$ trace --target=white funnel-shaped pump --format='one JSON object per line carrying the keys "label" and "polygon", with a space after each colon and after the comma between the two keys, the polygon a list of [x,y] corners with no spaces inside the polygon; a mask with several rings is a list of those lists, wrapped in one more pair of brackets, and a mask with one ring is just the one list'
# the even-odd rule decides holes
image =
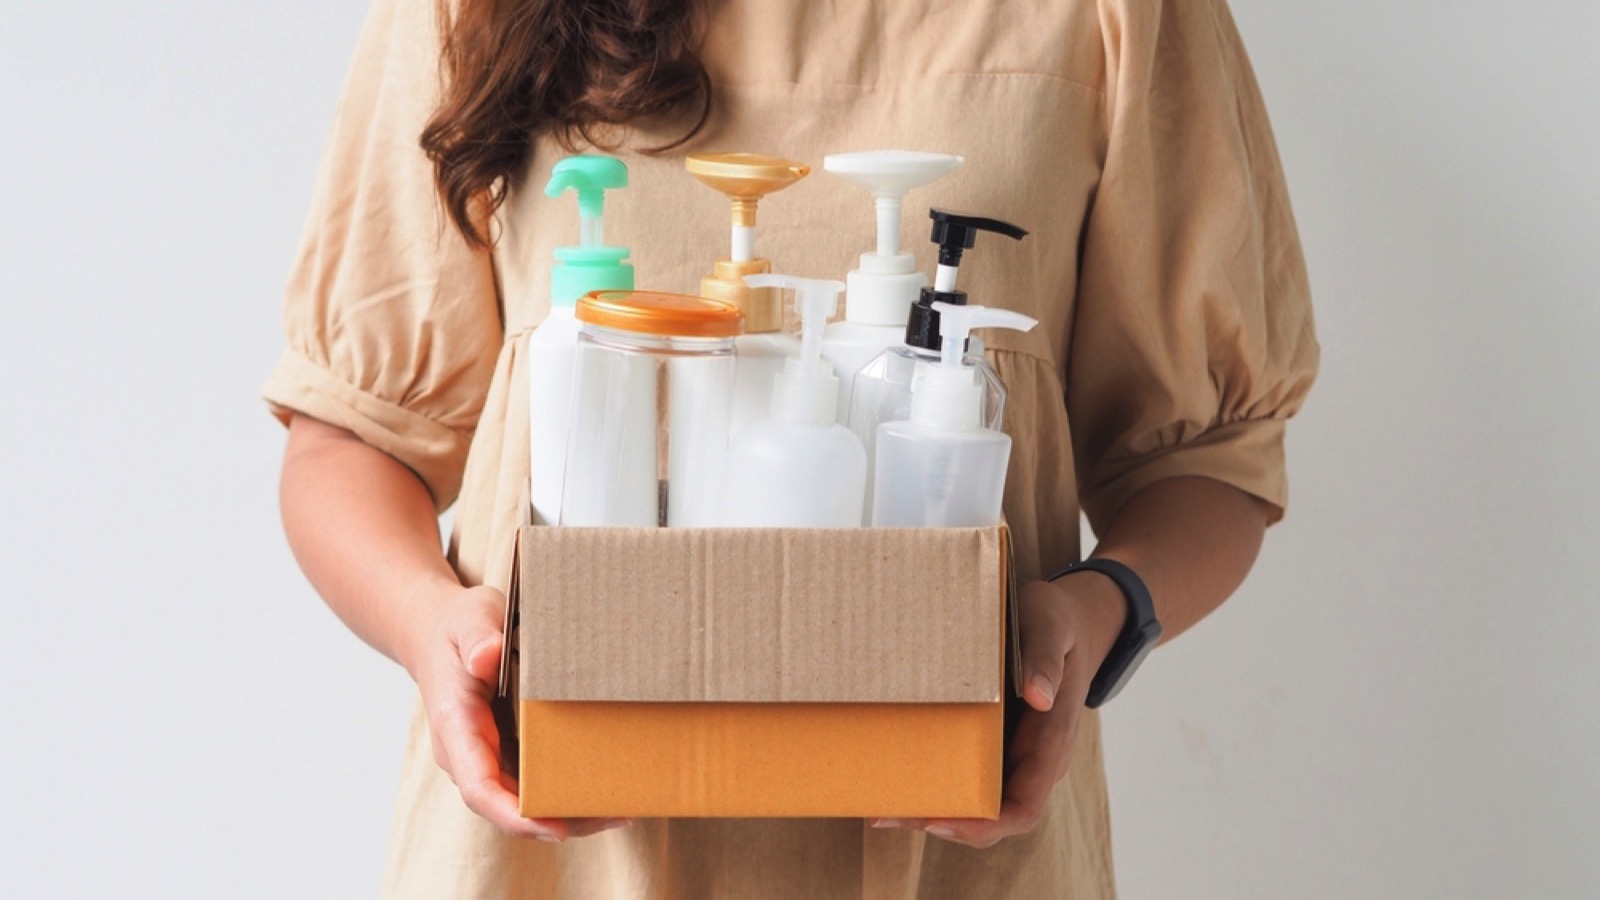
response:
{"label": "white funnel-shaped pump", "polygon": [[745,276],[744,281],[749,287],[791,289],[795,291],[795,309],[801,321],[801,351],[799,357],[785,360],[783,371],[776,376],[773,392],[772,418],[776,420],[805,422],[819,425],[834,423],[836,414],[838,382],[830,364],[821,358],[822,335],[828,320],[837,311],[839,295],[846,287],[840,281],[804,278],[780,274],[756,274]]}
{"label": "white funnel-shaped pump", "polygon": [[941,357],[938,363],[918,362],[913,382],[910,415],[911,421],[943,430],[972,431],[982,427],[983,387],[976,375],[976,368],[963,363],[964,350],[971,329],[996,326],[1025,332],[1037,325],[1037,320],[1017,312],[978,305],[959,305],[938,301],[931,305],[940,315]]}
{"label": "white funnel-shaped pump", "polygon": [[878,150],[825,156],[824,170],[873,190],[877,228],[877,250],[860,255],[859,267],[847,275],[846,317],[847,321],[878,325],[904,325],[909,305],[915,301],[925,281],[916,270],[915,256],[900,251],[901,215],[904,197],[911,189],[931,183],[964,163],[961,156],[905,150]]}

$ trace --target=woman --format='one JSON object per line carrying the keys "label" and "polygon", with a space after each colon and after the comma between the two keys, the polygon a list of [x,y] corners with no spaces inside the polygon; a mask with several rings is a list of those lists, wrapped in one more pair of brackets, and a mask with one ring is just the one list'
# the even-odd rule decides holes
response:
{"label": "woman", "polygon": [[[286,306],[290,346],[264,393],[291,429],[281,485],[286,532],[310,580],[352,630],[406,667],[420,689],[385,879],[387,897],[1108,897],[1114,894],[1097,715],[1083,701],[1127,618],[1125,591],[1100,571],[1045,578],[1078,558],[1080,506],[1101,539],[1094,556],[1123,562],[1148,587],[1167,640],[1193,625],[1236,589],[1285,503],[1283,429],[1309,389],[1318,360],[1303,262],[1262,101],[1223,0],[925,4],[731,0],[701,5],[640,0],[464,0],[443,11],[428,0],[376,0],[346,88]],[[527,821],[516,816],[515,784],[495,766],[498,739],[487,707],[528,438],[521,338],[543,317],[552,248],[572,241],[569,211],[538,191],[561,156],[594,141],[629,164],[634,185],[609,199],[608,238],[632,248],[640,287],[691,292],[726,238],[723,201],[682,173],[683,152],[745,149],[816,161],[826,152],[894,147],[963,154],[967,165],[925,193],[939,204],[1019,221],[1033,232],[1022,245],[985,247],[967,256],[961,278],[976,302],[1013,307],[1042,321],[1032,332],[989,334],[989,358],[1010,388],[1006,427],[1015,441],[1005,501],[1022,589],[1025,713],[1009,746],[1003,813],[997,822],[813,820]],[[763,206],[762,249],[781,272],[836,277],[872,239],[872,222],[859,190],[825,176],[809,178]],[[439,551],[434,515],[457,503],[448,557]]]}

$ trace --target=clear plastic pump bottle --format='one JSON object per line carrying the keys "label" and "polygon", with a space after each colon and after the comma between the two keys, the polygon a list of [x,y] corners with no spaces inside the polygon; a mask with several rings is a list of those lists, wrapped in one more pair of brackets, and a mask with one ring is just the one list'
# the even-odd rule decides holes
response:
{"label": "clear plastic pump bottle", "polygon": [[932,305],[942,316],[942,352],[938,362],[917,361],[909,420],[883,423],[878,430],[872,524],[879,527],[985,527],[999,523],[1011,442],[1009,435],[984,427],[982,419],[983,391],[976,368],[963,360],[962,348],[972,327],[1002,327],[1026,331],[1038,323],[1021,313],[978,306],[958,306],[939,301]]}
{"label": "clear plastic pump bottle", "polygon": [[[912,399],[911,386],[917,361],[938,359],[941,351],[939,316],[933,304],[966,305],[969,296],[955,287],[963,251],[974,247],[979,232],[990,231],[1019,241],[1028,233],[1018,226],[999,220],[935,209],[929,211],[932,221],[931,240],[939,246],[939,266],[933,288],[922,288],[907,317],[902,343],[882,352],[855,375],[846,421],[867,448],[869,458],[868,495],[876,478],[875,445],[879,425],[888,421],[904,420],[909,416]],[[974,367],[982,385],[980,413],[985,427],[998,432],[1002,423],[1005,394],[998,376],[984,359],[980,340],[972,339],[966,349],[966,362]]]}
{"label": "clear plastic pump bottle", "polygon": [[799,357],[787,359],[773,386],[771,418],[748,424],[734,432],[729,452],[725,507],[728,527],[857,527],[863,522],[867,460],[862,442],[836,420],[837,380],[829,363],[820,358],[823,329],[828,318],[835,313],[844,283],[779,275],[751,275],[745,279],[752,287],[791,288],[796,291],[796,306],[802,322],[802,349]]}

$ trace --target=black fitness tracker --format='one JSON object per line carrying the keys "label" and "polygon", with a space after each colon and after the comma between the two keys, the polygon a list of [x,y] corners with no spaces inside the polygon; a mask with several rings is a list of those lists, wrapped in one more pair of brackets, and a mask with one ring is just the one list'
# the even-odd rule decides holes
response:
{"label": "black fitness tracker", "polygon": [[1106,558],[1091,558],[1062,569],[1046,580],[1054,581],[1068,574],[1079,571],[1095,571],[1109,577],[1125,596],[1126,618],[1122,629],[1092,681],[1085,703],[1088,708],[1097,708],[1117,695],[1159,640],[1161,630],[1148,589],[1141,579],[1125,564]]}

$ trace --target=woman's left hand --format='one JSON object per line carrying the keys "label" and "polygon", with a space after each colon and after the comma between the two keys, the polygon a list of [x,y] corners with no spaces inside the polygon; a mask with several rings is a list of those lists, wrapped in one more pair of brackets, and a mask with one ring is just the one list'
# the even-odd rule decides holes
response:
{"label": "woman's left hand", "polygon": [[1125,618],[1125,603],[1116,585],[1098,572],[1074,572],[1054,582],[1036,581],[1023,587],[1018,598],[1022,667],[1019,677],[1026,704],[1006,747],[1006,774],[998,820],[977,819],[873,820],[872,826],[915,828],[944,839],[980,848],[990,847],[1004,838],[1030,832],[1043,817],[1050,792],[1066,773],[1080,717],[1092,678],[1114,642]]}

